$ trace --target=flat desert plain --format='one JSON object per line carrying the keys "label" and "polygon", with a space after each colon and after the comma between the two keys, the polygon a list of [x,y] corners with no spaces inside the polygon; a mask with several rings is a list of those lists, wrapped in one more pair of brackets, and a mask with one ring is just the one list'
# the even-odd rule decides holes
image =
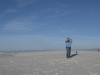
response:
{"label": "flat desert plain", "polygon": [[72,54],[71,58],[66,58],[66,51],[45,51],[43,52],[32,52],[16,53],[0,53],[0,75],[100,75],[100,52],[92,51],[78,51],[78,53],[79,54],[75,55],[75,51],[72,51],[71,56]]}

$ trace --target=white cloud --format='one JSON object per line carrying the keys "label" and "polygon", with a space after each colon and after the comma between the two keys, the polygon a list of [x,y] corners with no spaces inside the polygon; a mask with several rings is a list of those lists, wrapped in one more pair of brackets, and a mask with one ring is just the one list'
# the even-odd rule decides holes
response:
{"label": "white cloud", "polygon": [[69,30],[61,26],[57,26],[58,31],[65,34],[65,33],[69,32],[67,31]]}
{"label": "white cloud", "polygon": [[10,13],[17,12],[19,10],[15,9],[8,9],[4,12],[6,13]]}
{"label": "white cloud", "polygon": [[[28,35],[19,35],[11,36],[7,35],[3,36],[0,37],[0,50],[53,50],[58,49],[62,50],[60,49],[65,49],[65,38],[63,37],[50,37],[40,34],[42,35],[30,35],[26,34]],[[73,49],[86,49],[99,48],[100,41],[100,37],[96,37],[84,36],[79,36],[75,35],[77,36],[72,36],[73,41],[72,48]]]}
{"label": "white cloud", "polygon": [[16,0],[17,6],[20,7],[26,6],[32,4],[36,1],[38,0]]}
{"label": "white cloud", "polygon": [[79,49],[89,49],[96,48],[100,48],[99,46],[100,42],[98,41],[100,41],[100,37],[92,36],[87,36],[83,35],[85,36],[81,35],[74,35],[72,36],[73,40],[73,44],[74,48]]}
{"label": "white cloud", "polygon": [[58,1],[56,4],[58,7],[67,8],[70,6],[67,4],[62,3]]}
{"label": "white cloud", "polygon": [[51,8],[48,8],[46,11],[46,13],[49,13],[48,17],[54,18],[59,17],[66,15],[68,15],[70,11],[68,10],[63,9],[58,7],[55,8],[55,7]]}
{"label": "white cloud", "polygon": [[[34,3],[38,0],[15,0],[16,4],[16,7],[21,7],[29,5]],[[0,12],[0,17],[1,19],[4,15],[5,17],[5,14],[14,13],[14,12],[18,12],[20,10],[17,8],[13,8],[15,7],[9,8],[9,7],[3,11],[2,12],[1,14]]]}
{"label": "white cloud", "polygon": [[1,40],[0,45],[0,50],[49,50],[53,49],[51,50],[57,49],[61,49],[65,48],[65,46],[64,48],[65,44],[63,40],[63,38],[57,38],[49,37],[42,35],[21,35],[19,36],[4,36],[0,37],[0,42]]}
{"label": "white cloud", "polygon": [[5,24],[4,23],[3,30],[6,31],[11,31],[22,32],[26,32],[31,31],[35,29],[39,29],[42,28],[42,27],[35,23],[31,21],[28,20],[30,19],[24,19],[22,20],[14,20],[10,21]]}
{"label": "white cloud", "polygon": [[1,13],[0,14],[0,18],[4,17],[6,14],[18,12],[20,10],[14,9],[8,8],[10,9],[7,9]]}
{"label": "white cloud", "polygon": [[56,26],[56,29],[59,33],[60,34],[63,36],[68,37],[72,36],[73,34],[74,36],[74,31],[69,27],[67,26],[69,25],[62,26],[64,25],[60,26]]}
{"label": "white cloud", "polygon": [[57,1],[55,4],[50,7],[47,8],[41,11],[42,12],[50,15],[47,15],[47,18],[57,18],[68,15],[68,14],[72,12],[66,8],[69,8],[68,5],[61,3]]}
{"label": "white cloud", "polygon": [[[24,30],[29,30],[29,27],[26,25],[26,23],[23,22],[12,22],[12,23],[6,24],[4,28],[5,30],[13,30],[13,31],[16,31],[17,30],[17,31],[24,31]],[[28,23],[27,24],[28,24]]]}

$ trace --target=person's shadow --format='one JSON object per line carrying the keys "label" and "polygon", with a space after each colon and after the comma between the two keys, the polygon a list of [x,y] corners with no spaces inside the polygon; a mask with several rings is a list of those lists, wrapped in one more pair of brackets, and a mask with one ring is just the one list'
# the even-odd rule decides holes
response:
{"label": "person's shadow", "polygon": [[73,54],[69,57],[71,58],[76,56],[77,55],[79,54]]}

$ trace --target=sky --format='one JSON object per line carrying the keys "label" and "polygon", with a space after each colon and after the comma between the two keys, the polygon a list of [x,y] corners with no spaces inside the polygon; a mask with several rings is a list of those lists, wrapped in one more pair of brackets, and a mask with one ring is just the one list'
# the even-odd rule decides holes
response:
{"label": "sky", "polygon": [[65,40],[68,36],[69,37],[73,39],[72,48],[75,49],[85,49],[100,48],[100,33],[99,35],[100,29],[100,0],[0,0],[0,51],[17,50],[61,50],[65,49]]}

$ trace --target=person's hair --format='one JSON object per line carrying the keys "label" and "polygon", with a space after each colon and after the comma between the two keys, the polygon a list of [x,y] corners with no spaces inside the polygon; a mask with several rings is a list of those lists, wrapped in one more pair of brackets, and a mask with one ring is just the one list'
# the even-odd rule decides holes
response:
{"label": "person's hair", "polygon": [[69,36],[68,38],[67,36],[67,40],[70,40]]}

